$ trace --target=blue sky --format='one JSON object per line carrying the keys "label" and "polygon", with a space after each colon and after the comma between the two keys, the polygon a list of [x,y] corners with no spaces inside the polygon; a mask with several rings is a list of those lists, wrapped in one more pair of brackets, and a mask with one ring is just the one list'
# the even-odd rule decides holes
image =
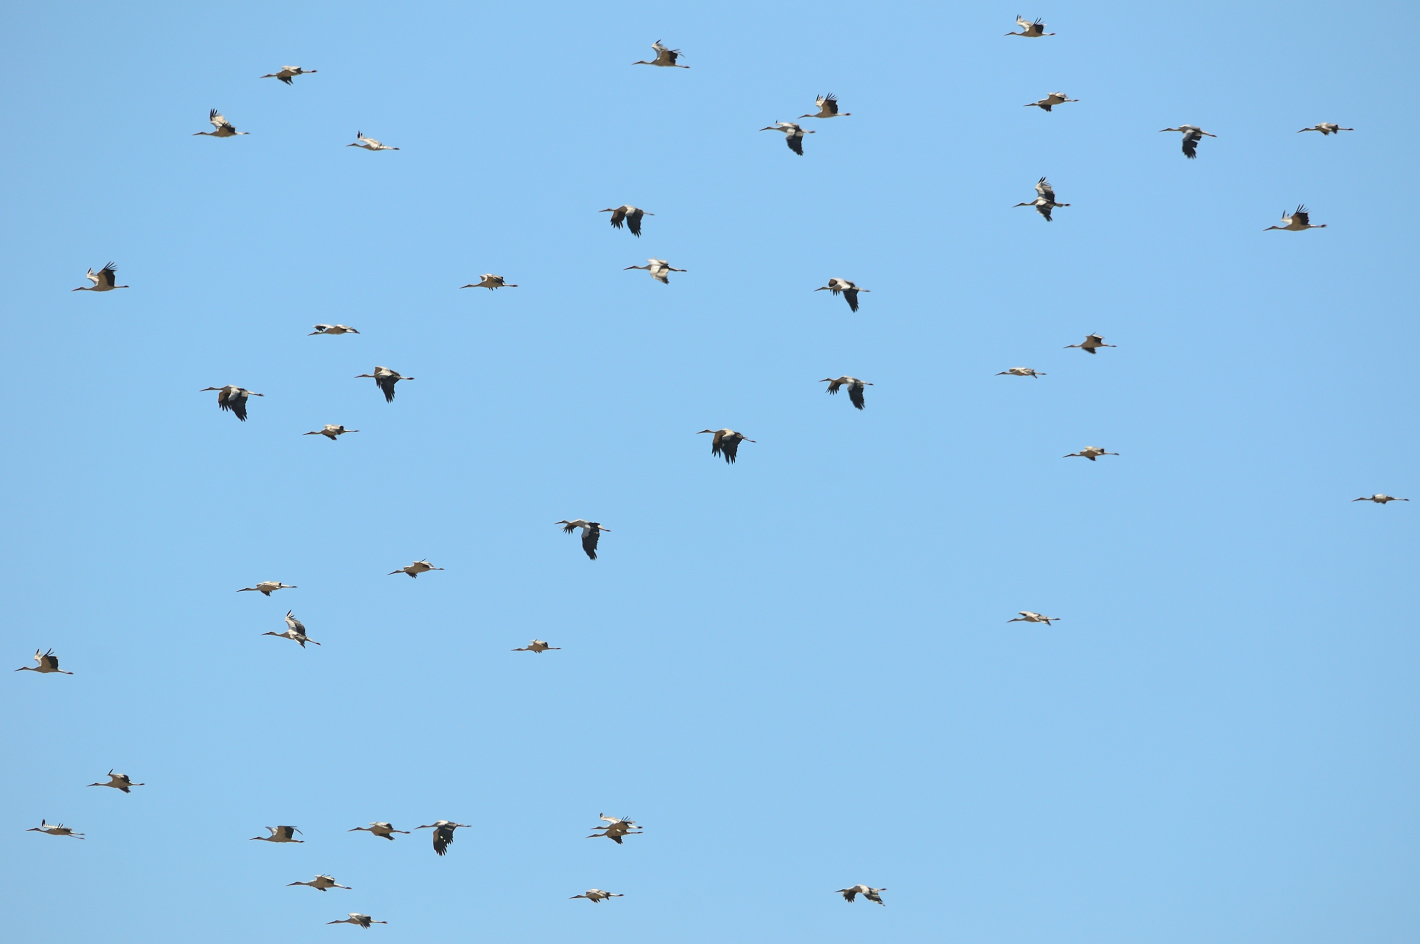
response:
{"label": "blue sky", "polygon": [[[358,933],[323,923],[357,910],[391,922],[370,932],[385,941],[691,941],[1252,942],[1411,941],[1417,917],[1415,572],[1417,504],[1350,504],[1374,490],[1418,498],[1412,232],[1398,185],[1413,175],[1415,56],[1400,23],[1408,5],[1189,5],[691,4],[459,4],[35,5],[9,11],[3,40],[7,325],[5,656],[15,667],[52,645],[75,676],[5,675],[0,855],[16,941],[306,941]],[[439,860],[423,833],[389,843],[346,829],[379,819],[407,829],[440,817],[473,824]],[[828,90],[853,117],[814,123],[801,158],[759,127],[804,113]],[[583,839],[601,812],[632,815],[646,829],[623,846]],[[198,389],[230,382],[264,393],[241,424]],[[609,526],[595,564],[551,522],[580,516]],[[1067,207],[1048,225],[1019,203],[1045,173]],[[861,414],[816,381],[845,372],[874,382]],[[684,50],[688,71],[631,67],[657,37]],[[750,435],[734,468],[712,459],[702,427]],[[655,212],[638,241],[596,211],[629,202]],[[387,405],[364,374],[379,363],[416,377]],[[816,288],[834,275],[871,288],[858,314]],[[291,607],[322,647],[264,637]],[[1215,133],[1188,162],[1166,128],[1186,121]],[[70,293],[110,258],[129,291]],[[1261,232],[1301,201],[1326,231]],[[664,286],[625,268],[655,255],[689,271]],[[85,787],[112,766],[149,785],[129,795]],[[1016,13],[1047,20],[1053,39],[1004,39]],[[250,136],[194,139],[214,106]],[[830,894],[857,882],[887,887],[885,909]],[[83,843],[22,832],[44,817],[87,832]],[[247,842],[275,823],[303,829],[299,847]],[[257,77],[287,62],[319,70],[288,87]],[[1081,100],[1049,114],[1020,106],[1057,89]],[[1119,347],[1094,356],[1063,348],[1095,330]],[[448,570],[412,580],[386,573],[424,556]],[[458,291],[482,272],[503,273],[517,290]],[[402,149],[375,154],[345,147],[357,129]],[[269,599],[233,590],[269,578],[299,586]],[[299,435],[326,422],[362,430],[336,443]],[[1005,622],[1023,608],[1062,617],[1053,628]],[[565,899],[594,885],[627,895],[603,905]],[[1092,443],[1122,454],[1094,463],[1059,458]],[[353,892],[284,887],[329,872]],[[315,322],[354,324],[360,336],[306,337]],[[1322,120],[1358,129],[1335,138],[1294,132]],[[1042,380],[994,376],[1018,364],[1048,373]],[[510,653],[537,636],[561,652]]]}

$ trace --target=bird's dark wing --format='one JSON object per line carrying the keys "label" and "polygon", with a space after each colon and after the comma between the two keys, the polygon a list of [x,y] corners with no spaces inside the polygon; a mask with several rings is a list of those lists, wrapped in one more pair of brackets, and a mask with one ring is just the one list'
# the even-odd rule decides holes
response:
{"label": "bird's dark wing", "polygon": [[293,85],[291,77],[282,75],[277,75],[278,79],[284,83],[288,85]]}
{"label": "bird's dark wing", "polygon": [[803,156],[802,135],[792,134],[786,134],[786,143],[791,150],[799,156]]}
{"label": "bird's dark wing", "polygon": [[600,529],[589,527],[583,530],[582,541],[582,547],[589,558],[593,560],[597,559],[596,550],[599,538]]}
{"label": "bird's dark wing", "polygon": [[1051,214],[1051,206],[1048,204],[1036,205],[1037,211],[1042,215],[1047,222],[1052,221]]}
{"label": "bird's dark wing", "polygon": [[721,442],[721,448],[724,454],[725,460],[729,463],[734,464],[737,460],[737,450],[741,440],[728,438]]}
{"label": "bird's dark wing", "polygon": [[607,834],[606,837],[611,839],[618,844],[623,844],[622,836],[617,834]]}
{"label": "bird's dark wing", "polygon": [[838,105],[836,97],[830,93],[824,97],[823,109],[831,115],[838,115]]}
{"label": "bird's dark wing", "polygon": [[635,237],[640,237],[641,231],[642,214],[638,212],[628,216],[626,222],[629,230]]}
{"label": "bird's dark wing", "polygon": [[1186,157],[1190,159],[1195,159],[1197,146],[1201,139],[1202,135],[1196,132],[1192,132],[1183,136],[1182,146],[1182,150]]}
{"label": "bird's dark wing", "polygon": [[857,312],[859,307],[858,296],[858,291],[855,289],[848,289],[843,292],[845,298],[852,312]]}
{"label": "bird's dark wing", "polygon": [[99,274],[105,283],[111,287],[117,283],[115,278],[116,268],[111,261],[104,268],[100,270]]}
{"label": "bird's dark wing", "polygon": [[1303,206],[1299,206],[1293,215],[1293,221],[1303,226],[1309,225],[1309,212]]}
{"label": "bird's dark wing", "polygon": [[392,402],[395,397],[395,384],[398,382],[393,378],[377,378],[377,383],[384,395],[387,402]]}
{"label": "bird's dark wing", "polygon": [[239,393],[232,396],[229,400],[229,407],[239,420],[245,422],[247,418],[247,397]]}
{"label": "bird's dark wing", "polygon": [[845,898],[848,902],[852,902],[855,900],[857,892],[851,889],[843,892]]}
{"label": "bird's dark wing", "polygon": [[617,228],[622,228],[626,214],[620,207],[613,210],[610,222],[612,227]]}
{"label": "bird's dark wing", "polygon": [[850,384],[848,389],[850,400],[853,406],[860,410],[864,409],[864,388],[856,384]]}
{"label": "bird's dark wing", "polygon": [[434,849],[438,855],[443,856],[446,852],[448,845],[452,843],[454,839],[454,829],[447,826],[437,827],[434,833],[433,840]]}

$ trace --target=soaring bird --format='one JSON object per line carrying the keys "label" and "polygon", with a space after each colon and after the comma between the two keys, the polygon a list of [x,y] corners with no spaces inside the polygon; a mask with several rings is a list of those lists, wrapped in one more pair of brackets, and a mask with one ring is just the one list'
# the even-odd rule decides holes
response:
{"label": "soaring bird", "polygon": [[391,147],[383,144],[378,140],[364,136],[361,132],[357,131],[357,140],[346,145],[353,146],[362,148],[371,151],[391,150],[396,151],[400,149],[396,147]]}
{"label": "soaring bird", "polygon": [[1185,124],[1175,128],[1161,129],[1160,133],[1169,132],[1179,132],[1183,133],[1182,144],[1182,151],[1187,158],[1195,159],[1197,155],[1196,150],[1203,136],[1217,137],[1216,135],[1209,133],[1198,127]]}
{"label": "soaring bird", "polygon": [[656,52],[656,58],[651,61],[637,61],[632,64],[642,64],[663,67],[672,67],[689,68],[689,66],[679,64],[677,60],[683,54],[677,49],[670,49],[661,44],[661,40],[656,40],[652,47]]}
{"label": "soaring bird", "polygon": [[623,894],[615,893],[593,888],[588,890],[582,894],[571,896],[569,900],[582,899],[590,900],[594,904],[606,899],[613,897],[625,897]]}
{"label": "soaring bird", "polygon": [[1018,36],[1030,38],[1038,38],[1044,36],[1052,36],[1056,34],[1045,32],[1045,24],[1038,17],[1032,24],[1019,15],[1016,18],[1016,24],[1021,27],[1022,32],[1008,32],[1005,36]]}
{"label": "soaring bird", "polygon": [[266,826],[271,835],[264,837],[249,837],[253,841],[257,840],[278,843],[303,843],[304,840],[293,839],[293,835],[302,832],[293,826]]}
{"label": "soaring bird", "polygon": [[814,113],[807,113],[798,117],[803,118],[817,118],[824,119],[842,116],[849,116],[852,114],[839,111],[837,99],[835,95],[831,93],[816,96],[815,107],[819,110]]}
{"label": "soaring bird", "polygon": [[837,378],[825,378],[819,382],[828,382],[827,394],[835,395],[843,385],[847,384],[850,401],[857,410],[864,410],[864,387],[873,384],[848,375],[844,375]]}
{"label": "soaring bird", "polygon": [[468,828],[468,824],[460,824],[442,819],[433,824],[417,827],[418,829],[429,828],[435,830],[432,835],[434,851],[440,856],[445,855],[448,847],[454,840],[455,828]]}
{"label": "soaring bird", "polygon": [[1109,455],[1118,455],[1120,454],[1105,451],[1102,447],[1094,446],[1087,446],[1079,452],[1067,455],[1062,457],[1084,457],[1093,462],[1100,456]]}
{"label": "soaring bird", "polygon": [[38,667],[22,666],[14,671],[31,671],[43,674],[75,674],[59,668],[59,659],[54,654],[52,649],[42,653],[37,649],[33,658]]}
{"label": "soaring bird", "polygon": [[320,646],[320,643],[308,637],[303,623],[294,617],[293,612],[289,610],[284,619],[287,626],[286,631],[279,633],[272,631],[267,632],[262,635],[271,635],[289,639],[298,642],[303,649],[307,642]]}
{"label": "soaring bird", "polygon": [[859,306],[858,296],[860,292],[869,292],[872,291],[858,286],[849,280],[837,278],[830,278],[828,285],[817,288],[813,291],[829,290],[833,296],[843,295],[851,311],[857,313]]}
{"label": "soaring bird", "polygon": [[250,588],[242,588],[235,592],[257,591],[268,597],[275,591],[281,589],[292,589],[299,588],[295,585],[286,585],[278,581],[263,581]]}
{"label": "soaring bird", "polygon": [[417,578],[418,574],[434,571],[443,571],[445,568],[432,566],[427,560],[421,559],[387,574],[392,575],[400,573],[404,573],[413,578]]}
{"label": "soaring bird", "polygon": [[1353,131],[1356,129],[1350,128],[1344,128],[1335,123],[1329,123],[1323,122],[1311,127],[1301,129],[1296,133],[1301,133],[1309,131],[1316,131],[1321,132],[1324,136],[1345,131]]}
{"label": "soaring bird", "polygon": [[1089,334],[1083,342],[1079,344],[1066,345],[1064,349],[1077,348],[1081,349],[1090,354],[1096,354],[1098,348],[1105,347],[1113,348],[1118,346],[1103,343],[1103,337],[1097,334]]}
{"label": "soaring bird", "polygon": [[372,835],[384,838],[390,841],[394,840],[394,833],[406,834],[410,834],[409,831],[396,830],[389,822],[371,822],[368,827],[357,827],[347,831],[367,831],[372,833]]}
{"label": "soaring bird", "polygon": [[292,85],[292,78],[304,74],[316,74],[318,70],[305,70],[300,67],[285,65],[276,73],[261,76],[260,78],[277,78],[282,82],[288,86]]}
{"label": "soaring bird", "polygon": [[98,782],[87,785],[90,786],[95,786],[115,788],[125,793],[130,793],[130,788],[137,786],[144,786],[144,783],[134,783],[129,776],[123,773],[117,773],[111,769],[107,775],[109,779],[107,782]]}
{"label": "soaring bird", "polygon": [[551,650],[560,650],[561,647],[553,647],[543,640],[534,639],[525,647],[516,648],[510,651],[531,651],[536,653],[540,653]]}
{"label": "soaring bird", "polygon": [[554,523],[563,526],[564,533],[571,534],[577,527],[582,529],[582,546],[589,559],[597,560],[596,550],[600,533],[610,531],[597,522],[592,522],[581,519],[570,521],[564,520]]}
{"label": "soaring bird", "polygon": [[878,894],[887,888],[873,888],[862,884],[835,891],[843,896],[847,902],[853,902],[858,894],[863,894],[867,900],[886,906]]}
{"label": "soaring bird", "polygon": [[406,381],[416,379],[411,376],[404,376],[395,371],[383,366],[376,366],[373,374],[366,374],[356,375],[355,379],[372,378],[376,380],[378,386],[384,394],[387,402],[392,402],[395,397],[395,385],[402,380]]}
{"label": "soaring bird", "polygon": [[610,224],[614,228],[621,228],[624,224],[634,236],[640,238],[642,220],[644,216],[651,216],[655,214],[630,205],[623,205],[619,207],[604,209],[598,212],[611,212]]}
{"label": "soaring bird", "polygon": [[307,886],[323,892],[331,888],[337,888],[350,890],[350,886],[345,886],[336,882],[332,876],[321,874],[317,874],[312,881],[306,882],[299,882],[288,883],[287,887],[296,886]]}
{"label": "soaring bird", "polygon": [[1038,196],[1033,201],[1018,203],[1013,207],[1029,206],[1034,207],[1041,216],[1048,222],[1052,221],[1051,212],[1054,207],[1067,207],[1071,204],[1056,203],[1054,189],[1045,177],[1041,177],[1035,187]]}
{"label": "soaring bird", "polygon": [[1326,228],[1327,224],[1309,224],[1309,212],[1304,205],[1298,205],[1297,209],[1289,216],[1284,213],[1282,217],[1282,226],[1275,225],[1268,227],[1263,231],[1282,230],[1298,232],[1313,228]]}
{"label": "soaring bird", "polygon": [[504,287],[518,287],[518,284],[507,283],[501,275],[491,274],[481,274],[479,283],[473,283],[462,286],[460,288],[467,288],[480,287],[491,290],[495,290]]}
{"label": "soaring bird", "polygon": [[1025,367],[1012,367],[1005,371],[998,372],[997,376],[1003,375],[1022,376],[1029,376],[1036,379],[1040,376],[1047,376],[1042,372],[1038,372],[1031,368]]}
{"label": "soaring bird", "polygon": [[624,836],[641,834],[642,830],[637,826],[635,821],[628,818],[609,817],[604,814],[599,814],[599,818],[608,824],[594,828],[594,832],[585,838],[608,838],[620,845],[623,841]]}
{"label": "soaring bird", "polygon": [[668,284],[668,276],[670,272],[686,272],[686,270],[673,267],[665,260],[652,258],[648,260],[648,264],[643,266],[633,266],[625,267],[624,271],[633,270],[645,270],[655,279],[664,284]]}
{"label": "soaring bird", "polygon": [[803,156],[803,135],[816,132],[812,130],[806,130],[796,123],[790,122],[777,121],[772,125],[759,130],[772,130],[784,132],[786,143],[790,150],[799,156]]}
{"label": "soaring bird", "polygon": [[317,334],[335,336],[350,333],[360,333],[359,331],[351,327],[340,324],[333,325],[323,324],[318,324],[314,326],[314,331],[308,334],[308,336],[319,335]]}
{"label": "soaring bird", "polygon": [[726,428],[718,430],[705,429],[696,434],[713,434],[712,445],[712,456],[718,456],[723,455],[727,463],[732,464],[736,462],[738,447],[742,441],[755,442],[754,440],[747,439],[742,433]]}
{"label": "soaring bird", "polygon": [[1045,97],[1038,101],[1026,104],[1024,107],[1037,107],[1049,113],[1055,105],[1072,102],[1079,102],[1075,99],[1070,99],[1064,92],[1052,92]]}
{"label": "soaring bird", "polygon": [[209,119],[215,130],[210,132],[197,132],[192,136],[213,136],[221,138],[249,134],[249,132],[239,131],[215,108],[210,110]]}
{"label": "soaring bird", "polygon": [[85,835],[81,833],[76,833],[69,827],[59,824],[48,824],[43,818],[41,826],[28,829],[25,831],[38,831],[53,836],[65,836],[75,838],[84,839]]}
{"label": "soaring bird", "polygon": [[315,431],[309,431],[301,435],[322,435],[328,438],[332,441],[337,441],[339,436],[349,433],[357,433],[360,431],[347,429],[342,425],[325,424],[322,429]]}
{"label": "soaring bird", "polygon": [[1061,618],[1055,617],[1048,617],[1041,614],[1029,611],[1018,611],[1020,616],[1007,621],[1011,622],[1021,621],[1035,623],[1044,623],[1050,626],[1052,622]]}
{"label": "soaring bird", "polygon": [[1369,501],[1383,505],[1391,501],[1407,501],[1411,500],[1407,498],[1398,498],[1381,493],[1377,493],[1369,496],[1363,496],[1351,501]]}
{"label": "soaring bird", "polygon": [[97,273],[90,269],[86,272],[86,278],[93,284],[89,286],[82,286],[70,291],[89,291],[104,292],[116,289],[125,289],[130,287],[126,285],[115,285],[116,267],[114,263],[109,262]]}
{"label": "soaring bird", "polygon": [[369,916],[359,913],[348,913],[348,918],[329,922],[327,922],[328,925],[342,923],[357,925],[368,930],[374,924],[388,924],[388,921],[376,921]]}
{"label": "soaring bird", "polygon": [[245,422],[247,418],[247,401],[250,396],[264,397],[264,394],[257,393],[232,385],[204,388],[198,392],[219,391],[218,403],[220,410],[233,412],[239,420]]}

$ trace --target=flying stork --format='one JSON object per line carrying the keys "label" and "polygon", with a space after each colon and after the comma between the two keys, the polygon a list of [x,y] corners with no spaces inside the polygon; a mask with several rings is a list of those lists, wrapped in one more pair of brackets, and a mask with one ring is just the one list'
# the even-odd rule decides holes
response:
{"label": "flying stork", "polygon": [[642,831],[635,821],[628,818],[609,817],[604,814],[599,814],[599,818],[608,825],[594,827],[594,832],[585,838],[610,838],[619,845],[623,843],[623,837],[629,835],[640,835]]}
{"label": "flying stork", "polygon": [[259,840],[277,843],[303,843],[304,840],[293,839],[293,834],[300,833],[300,830],[292,826],[266,826],[271,835],[264,837],[249,837],[253,841]]}
{"label": "flying stork", "polygon": [[803,118],[814,118],[825,119],[842,116],[850,116],[851,113],[839,112],[837,98],[832,92],[815,97],[815,107],[819,110],[814,113],[807,113],[798,117]]}
{"label": "flying stork", "polygon": [[64,836],[81,839],[85,838],[84,834],[74,832],[71,828],[58,823],[54,824],[49,824],[42,819],[41,826],[28,829],[25,831],[38,831],[53,836]]}
{"label": "flying stork", "polygon": [[734,464],[737,460],[737,449],[742,441],[755,442],[751,439],[747,439],[743,434],[728,428],[717,430],[705,429],[696,434],[712,434],[712,456],[719,456],[723,454],[725,461],[729,464]]}
{"label": "flying stork", "polygon": [[1047,375],[1042,372],[1038,372],[1031,368],[1025,367],[1013,367],[1001,372],[998,372],[997,376],[1005,375],[1020,376],[1028,376],[1034,378]]}
{"label": "flying stork", "polygon": [[219,391],[218,403],[220,410],[233,412],[240,421],[245,422],[247,418],[247,401],[250,396],[261,397],[265,394],[256,393],[234,385],[204,388],[198,392]]}
{"label": "flying stork", "polygon": [[283,83],[289,86],[293,85],[292,78],[304,74],[316,74],[318,70],[305,70],[300,67],[285,65],[276,73],[261,76],[260,78],[277,78]]}
{"label": "flying stork", "polygon": [[531,651],[539,654],[545,651],[554,650],[560,650],[562,647],[551,647],[546,641],[533,639],[528,646],[513,649],[514,652],[523,651]]}
{"label": "flying stork", "polygon": [[288,883],[287,887],[298,886],[307,886],[323,892],[331,888],[337,888],[350,890],[350,886],[345,886],[336,882],[332,876],[321,874],[317,874],[313,880],[308,882],[299,882]]}
{"label": "flying stork", "polygon": [[216,130],[209,132],[197,132],[192,136],[212,136],[223,138],[249,134],[249,132],[239,131],[215,108],[210,110],[209,120]]}
{"label": "flying stork", "polygon": [[1066,345],[1064,349],[1079,348],[1090,354],[1096,354],[1098,348],[1105,347],[1113,348],[1118,346],[1103,343],[1103,337],[1097,334],[1089,334],[1083,342],[1079,344]]}
{"label": "flying stork", "polygon": [[833,296],[843,295],[851,311],[857,313],[859,306],[858,296],[860,292],[869,292],[872,291],[858,286],[849,280],[837,278],[830,278],[827,286],[817,288],[813,291],[820,291],[829,290]]}
{"label": "flying stork", "polygon": [[1197,156],[1196,149],[1203,136],[1218,137],[1215,135],[1207,132],[1196,126],[1185,124],[1175,128],[1160,129],[1160,133],[1169,132],[1179,132],[1183,133],[1182,144],[1182,151],[1187,158],[1194,160]]}
{"label": "flying stork", "polygon": [[349,917],[345,919],[327,922],[328,925],[343,923],[357,925],[368,930],[374,924],[388,924],[388,921],[376,921],[369,916],[359,913],[348,913]]}
{"label": "flying stork", "polygon": [[391,147],[383,144],[378,140],[364,136],[361,132],[357,131],[357,140],[346,145],[353,146],[362,148],[371,151],[378,151],[389,150],[398,151],[399,147]]}
{"label": "flying stork", "polygon": [[390,841],[394,840],[393,833],[410,834],[409,831],[397,830],[388,822],[371,822],[368,827],[357,827],[347,831],[367,831],[378,837],[384,838]]}
{"label": "flying stork", "polygon": [[1056,203],[1054,189],[1045,177],[1041,177],[1035,187],[1038,196],[1033,201],[1018,203],[1014,207],[1030,206],[1035,208],[1040,215],[1048,222],[1052,221],[1051,212],[1054,207],[1067,207],[1071,204]]}
{"label": "flying stork", "polygon": [[847,902],[853,902],[857,894],[863,894],[867,900],[886,906],[878,894],[887,888],[874,888],[861,884],[834,891],[842,895]]}
{"label": "flying stork", "polygon": [[1087,446],[1079,452],[1067,455],[1062,457],[1084,457],[1093,462],[1100,456],[1109,455],[1118,455],[1120,454],[1105,451],[1102,447],[1094,446]]}
{"label": "flying stork", "polygon": [[306,432],[301,435],[322,435],[333,441],[337,441],[339,436],[349,433],[357,433],[360,431],[347,429],[342,425],[325,424],[320,430]]}
{"label": "flying stork", "polygon": [[1061,619],[1057,617],[1048,617],[1038,613],[1029,611],[1018,611],[1020,616],[1007,621],[1011,622],[1021,621],[1035,623],[1044,623],[1051,626],[1052,621]]}
{"label": "flying stork", "polygon": [[672,67],[689,68],[689,66],[679,64],[677,60],[682,54],[680,50],[666,48],[659,39],[654,42],[652,47],[656,52],[656,58],[651,61],[639,61],[632,63],[663,67]]}
{"label": "flying stork", "polygon": [[651,276],[663,284],[668,284],[668,276],[670,272],[686,272],[686,270],[673,267],[665,260],[652,258],[648,260],[648,264],[643,266],[633,266],[625,267],[624,271],[635,270],[647,270]]}
{"label": "flying stork", "polygon": [[1407,498],[1398,498],[1381,493],[1377,493],[1369,496],[1364,496],[1352,500],[1353,502],[1358,501],[1369,501],[1383,505],[1391,501],[1407,501],[1411,500]]}
{"label": "flying stork", "polygon": [[37,667],[23,666],[14,671],[32,671],[44,674],[75,674],[72,672],[59,669],[59,659],[54,654],[52,649],[42,653],[37,649],[33,658],[38,663]]}
{"label": "flying stork", "polygon": [[130,793],[130,788],[137,786],[144,786],[144,783],[134,783],[129,776],[123,773],[116,773],[112,768],[107,775],[109,779],[107,782],[98,782],[87,785],[89,786],[108,787],[117,789],[125,793]]}
{"label": "flying stork", "polygon": [[644,216],[653,216],[654,214],[631,205],[624,205],[614,208],[607,208],[600,211],[612,213],[610,223],[613,228],[622,228],[623,223],[635,237],[640,237],[642,220]]}
{"label": "flying stork", "polygon": [[571,896],[569,900],[582,899],[586,899],[595,904],[603,900],[613,897],[626,897],[622,894],[614,893],[594,888],[588,890],[582,894]]}
{"label": "flying stork", "polygon": [[1326,228],[1327,224],[1309,224],[1309,212],[1304,205],[1299,204],[1296,210],[1289,216],[1284,213],[1282,217],[1282,226],[1275,225],[1268,227],[1263,231],[1282,230],[1297,232],[1314,228]]}
{"label": "flying stork", "polygon": [[416,827],[420,829],[429,828],[435,830],[432,835],[434,851],[440,856],[444,856],[449,845],[453,843],[456,828],[469,828],[467,824],[461,824],[441,819],[432,824]]}
{"label": "flying stork", "polygon": [[495,290],[504,287],[518,287],[518,284],[507,283],[501,275],[491,274],[481,274],[479,282],[464,285],[459,288],[469,288],[480,287],[491,290]]}
{"label": "flying stork", "polygon": [[786,143],[790,150],[799,156],[803,156],[803,135],[816,132],[812,130],[806,130],[796,123],[790,122],[777,121],[772,125],[759,130],[772,130],[784,132]]}
{"label": "flying stork", "polygon": [[376,366],[373,374],[366,374],[356,375],[355,379],[372,378],[376,380],[378,386],[384,394],[387,402],[392,402],[395,397],[395,385],[402,380],[414,380],[413,376],[404,376],[395,371],[383,366]]}
{"label": "flying stork", "polygon": [[279,581],[262,581],[252,587],[239,589],[237,592],[245,592],[254,591],[261,592],[264,596],[269,597],[272,592],[281,589],[292,589],[299,588],[295,585],[286,585]]}
{"label": "flying stork", "polygon": [[1008,32],[1005,36],[1019,36],[1029,38],[1036,38],[1056,35],[1045,31],[1045,25],[1039,17],[1033,23],[1027,21],[1018,14],[1016,18],[1016,24],[1021,27],[1022,32]]}
{"label": "flying stork", "polygon": [[89,286],[82,286],[70,291],[89,291],[104,292],[116,289],[128,289],[129,285],[115,285],[116,265],[112,262],[108,262],[97,274],[90,268],[86,274],[86,278],[93,284]]}
{"label": "flying stork", "polygon": [[864,410],[864,387],[873,384],[848,375],[844,375],[837,378],[825,378],[819,382],[830,383],[826,392],[831,395],[836,395],[842,386],[847,385],[850,401],[855,409]]}
{"label": "flying stork", "polygon": [[392,575],[400,573],[404,573],[413,578],[417,578],[418,574],[434,571],[444,571],[443,567],[435,567],[428,562],[427,559],[421,559],[387,574]]}
{"label": "flying stork", "polygon": [[280,633],[269,631],[262,634],[276,636],[298,642],[303,649],[307,642],[320,646],[320,643],[308,637],[303,623],[293,616],[293,611],[289,610],[284,618],[288,629]]}
{"label": "flying stork", "polygon": [[351,333],[359,334],[359,331],[351,327],[340,324],[333,325],[323,324],[316,324],[314,330],[307,336],[322,335],[327,335],[336,336]]}
{"label": "flying stork", "polygon": [[1344,128],[1335,123],[1331,123],[1323,122],[1311,127],[1301,129],[1296,133],[1302,133],[1310,131],[1316,131],[1321,132],[1324,136],[1341,132],[1342,131],[1353,131],[1356,129],[1350,128]]}
{"label": "flying stork", "polygon": [[592,522],[581,519],[570,521],[564,520],[554,523],[563,526],[564,533],[571,534],[577,527],[582,529],[582,546],[589,559],[597,560],[596,550],[601,532],[610,532],[598,522]]}
{"label": "flying stork", "polygon": [[1024,107],[1037,107],[1046,112],[1051,112],[1054,105],[1071,102],[1078,102],[1078,100],[1068,98],[1065,92],[1052,92],[1045,97],[1038,101],[1026,104]]}

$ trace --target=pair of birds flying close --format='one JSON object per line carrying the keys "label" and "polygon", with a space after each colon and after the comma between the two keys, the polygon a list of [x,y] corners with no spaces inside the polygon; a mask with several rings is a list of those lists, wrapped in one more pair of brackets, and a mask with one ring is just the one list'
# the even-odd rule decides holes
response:
{"label": "pair of birds flying close", "polygon": [[619,845],[623,843],[623,837],[630,835],[640,835],[643,831],[634,820],[627,818],[609,817],[604,814],[599,814],[599,818],[608,825],[595,827],[593,833],[585,838],[609,838]]}

